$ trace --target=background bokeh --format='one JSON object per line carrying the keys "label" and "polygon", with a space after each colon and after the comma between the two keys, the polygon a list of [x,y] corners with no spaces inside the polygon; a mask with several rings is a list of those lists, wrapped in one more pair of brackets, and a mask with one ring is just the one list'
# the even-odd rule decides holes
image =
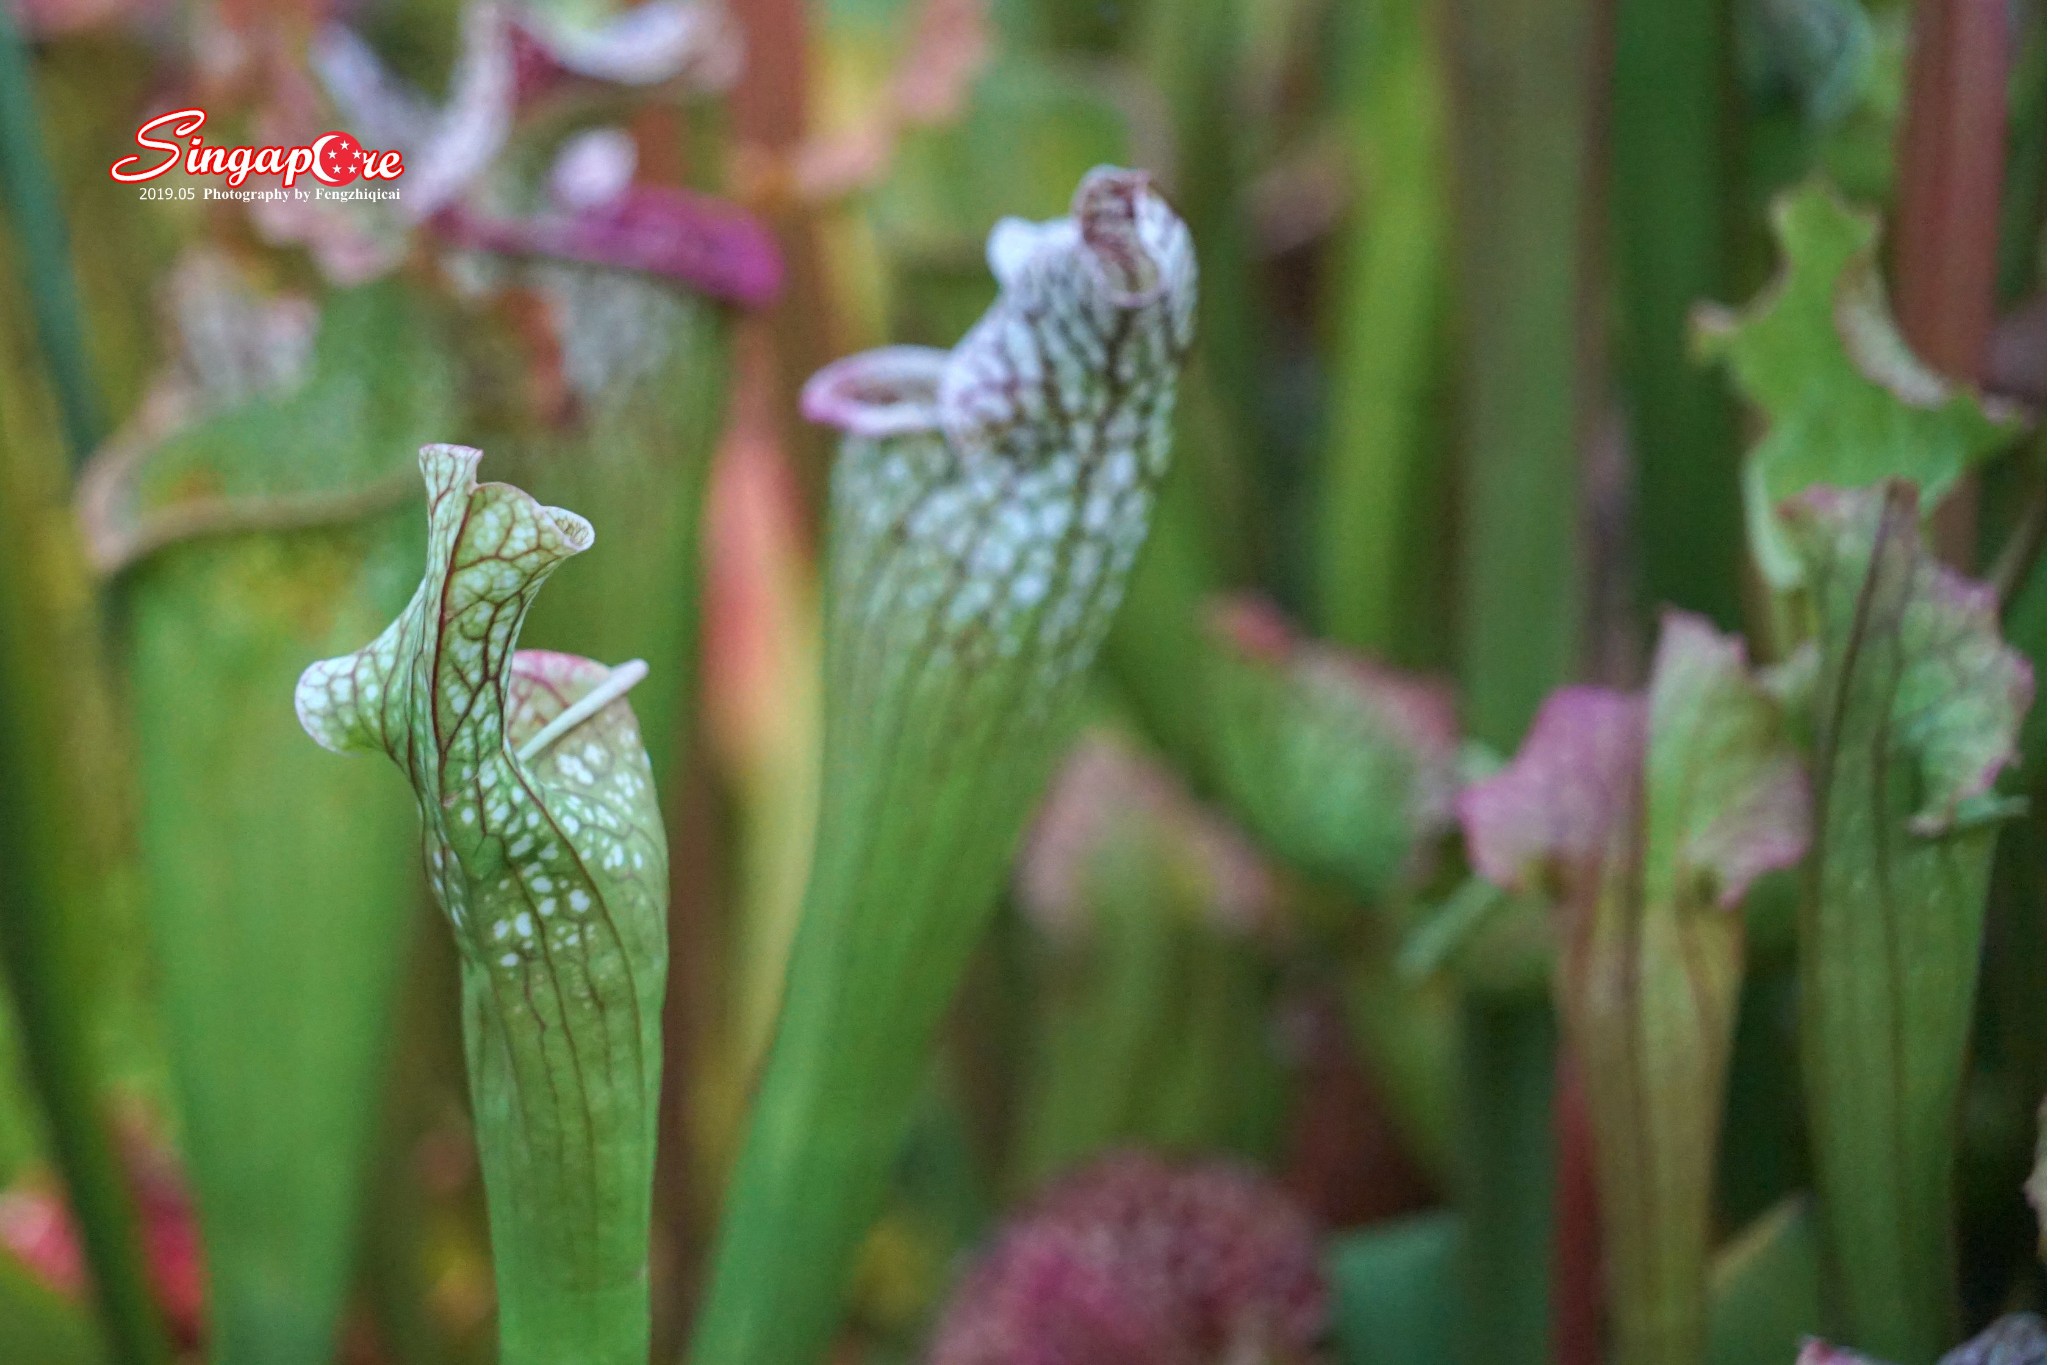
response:
{"label": "background bokeh", "polygon": [[[1330,1285],[1313,1348],[1346,1363],[1599,1361],[1605,1296],[1585,1103],[1559,1040],[1556,914],[1470,876],[1451,794],[1510,760],[1547,694],[1572,681],[1642,688],[1664,607],[1696,612],[1776,665],[1800,638],[1745,526],[1744,450],[1789,422],[1814,451],[1897,445],[1950,469],[1927,532],[1941,560],[1992,587],[2013,648],[2041,663],[2043,44],[2040,0],[657,0],[5,0],[0,55],[0,948],[14,1007],[0,1014],[0,1363],[190,1358],[404,1365],[493,1359],[492,1279],[448,938],[419,877],[414,811],[389,767],[320,753],[290,711],[299,669],[371,638],[412,592],[423,543],[413,452],[430,440],[482,447],[485,472],[590,518],[598,538],[541,596],[523,643],[652,666],[634,699],[671,831],[670,979],[652,1266],[656,1358],[684,1351],[803,899],[818,804],[827,486],[837,436],[798,415],[803,380],[833,358],[891,342],[950,347],[996,296],[983,242],[1001,217],[1056,218],[1091,166],[1141,167],[1190,225],[1202,276],[1196,335],[1150,541],[1089,687],[1085,730],[1053,782],[948,1015],[887,1204],[853,1272],[835,1362],[924,1360],[964,1266],[1050,1180],[1127,1145],[1256,1167]],[[1781,870],[1752,889],[1713,1197],[1713,1362],[1785,1362],[1825,1319],[1799,1047],[1798,875]],[[1956,1112],[1955,1327],[2041,1305],[2040,1227],[2018,1191],[2035,1159],[2044,1070],[2042,740],[2036,708],[1997,791],[2018,803],[2000,828]],[[334,128],[407,154],[398,202],[243,202],[180,170],[138,187],[108,176],[146,119],[200,107],[209,144],[297,144]],[[1820,331],[1759,353],[1711,338],[1818,279]],[[1872,301],[1898,324],[1827,341],[1825,317]],[[1801,482],[1869,482],[1853,458],[1817,455]]]}

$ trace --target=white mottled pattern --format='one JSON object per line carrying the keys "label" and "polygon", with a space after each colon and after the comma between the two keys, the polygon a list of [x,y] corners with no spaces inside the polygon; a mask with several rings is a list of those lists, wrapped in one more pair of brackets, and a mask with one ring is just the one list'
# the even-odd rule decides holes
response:
{"label": "white mottled pattern", "polygon": [[991,235],[988,258],[1003,288],[997,302],[950,353],[898,346],[849,358],[823,370],[805,390],[806,412],[849,433],[834,483],[833,591],[861,645],[864,668],[891,674],[922,661],[970,666],[1025,656],[1040,682],[1058,683],[1090,663],[1145,537],[1154,490],[1167,468],[1176,382],[1192,337],[1196,271],[1187,229],[1140,173],[1098,168],[1077,189],[1072,216],[1044,225],[1005,220]]}
{"label": "white mottled pattern", "polygon": [[[666,848],[648,764],[628,702],[616,697],[526,761],[516,749],[580,697],[610,680],[613,670],[590,660],[541,651],[513,652],[520,625],[538,588],[558,563],[592,544],[591,528],[573,513],[542,506],[517,488],[474,481],[478,451],[431,445],[420,454],[429,494],[430,540],[426,575],[412,601],[390,628],[361,652],[311,665],[298,684],[297,709],[308,734],[334,751],[380,749],[404,767],[419,797],[428,877],[468,961],[504,978],[511,1010],[564,1019],[617,1006],[621,1023],[649,1007],[648,975],[657,1001],[665,942]],[[534,1005],[534,973],[562,998],[553,1006]],[[638,1047],[642,1023],[600,1041]]]}

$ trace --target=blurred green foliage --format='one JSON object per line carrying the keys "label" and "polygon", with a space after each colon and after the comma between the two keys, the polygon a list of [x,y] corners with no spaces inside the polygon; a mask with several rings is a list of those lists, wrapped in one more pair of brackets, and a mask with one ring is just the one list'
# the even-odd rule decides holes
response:
{"label": "blurred green foliage", "polygon": [[[350,24],[435,115],[467,107],[490,143],[473,4],[380,0],[341,10],[36,0],[0,32],[0,956],[0,1361],[484,1362],[494,1349],[491,1244],[462,1069],[456,962],[427,927],[416,837],[391,774],[329,760],[299,735],[286,694],[303,664],[358,643],[403,605],[421,544],[413,451],[435,439],[484,446],[499,476],[593,521],[597,541],[538,600],[526,642],[652,669],[634,697],[673,850],[670,977],[648,1280],[654,1357],[718,1365],[921,1360],[939,1306],[1038,1187],[1114,1144],[1235,1151],[1270,1168],[1325,1226],[1332,1358],[1377,1365],[1643,1361],[1627,1256],[1667,1234],[1615,1167],[1713,1169],[1700,1250],[1672,1262],[1706,1328],[1659,1361],[1789,1365],[1808,1331],[1899,1365],[1923,1365],[2004,1310],[2041,1306],[2038,1224],[2021,1197],[2043,1100],[2042,706],[2020,704],[2015,656],[2041,677],[2042,4],[2010,6],[2004,82],[1917,82],[1914,0],[724,0],[739,60],[647,84],[547,68],[534,32],[595,36],[624,1],[533,0],[505,130],[456,208],[565,213],[556,158],[591,129],[624,130],[633,184],[713,191],[773,227],[786,266],[781,301],[754,316],[696,286],[595,263],[459,248],[447,222],[356,208],[296,219],[225,201],[144,202],[103,174],[146,116],[203,103],[211,142],[287,140],[352,123],[311,55],[321,22]],[[856,611],[845,529],[883,495],[801,431],[796,390],[818,360],[886,343],[952,346],[997,297],[986,241],[999,218],[1052,219],[1098,163],[1142,167],[1191,229],[1202,285],[1165,479],[1099,662],[1039,712],[976,672],[877,683],[926,647],[927,616]],[[1634,986],[1600,996],[1561,881],[1494,889],[1473,867],[1460,807],[1561,684],[1642,689],[1658,611],[1675,604],[1743,637],[1793,723],[1816,802],[1816,854],[1700,922],[1711,945],[1637,940],[1640,878],[1603,903]],[[1981,374],[1938,374],[1890,314],[1904,127],[1966,113],[2008,127],[2004,184],[1947,212],[1999,224],[1996,328]],[[1652,1119],[1630,1134],[1569,1067],[1668,1025],[1706,952],[1727,1089],[1651,1066]],[[130,1204],[135,1140],[190,1176],[211,1294],[203,1338],[163,1294],[164,1248]],[[1031,889],[1081,717],[1146,779],[1089,806],[1063,921]],[[1788,499],[1887,497],[1884,533],[1824,552],[1783,513]],[[8,1217],[56,1189],[73,1214],[47,1242]],[[1212,857],[1212,834],[1255,870],[1251,920]],[[313,325],[264,331],[234,290]],[[644,58],[664,41],[655,8],[624,50]]]}

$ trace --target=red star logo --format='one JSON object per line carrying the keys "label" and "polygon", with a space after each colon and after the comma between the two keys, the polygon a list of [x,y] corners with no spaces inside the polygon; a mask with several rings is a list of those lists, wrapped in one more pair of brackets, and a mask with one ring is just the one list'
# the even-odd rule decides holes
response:
{"label": "red star logo", "polygon": [[333,131],[323,135],[314,145],[319,149],[316,170],[321,180],[331,185],[347,185],[361,176],[366,155],[359,143],[349,133]]}

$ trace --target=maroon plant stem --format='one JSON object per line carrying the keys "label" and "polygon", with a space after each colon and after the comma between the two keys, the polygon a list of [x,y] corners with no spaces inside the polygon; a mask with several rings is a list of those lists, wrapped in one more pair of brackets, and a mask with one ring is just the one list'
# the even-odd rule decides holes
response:
{"label": "maroon plant stem", "polygon": [[[1982,376],[1993,319],[2006,136],[2009,41],[2006,7],[2001,0],[1918,0],[1914,17],[1906,106],[1899,146],[1900,185],[1894,238],[1897,311],[1906,338],[1925,362],[1954,380],[1975,385]],[[1936,542],[1944,558],[1967,570],[1973,567],[1976,517],[1974,480],[1960,483],[1936,517]]]}
{"label": "maroon plant stem", "polygon": [[[750,205],[762,211],[775,234],[785,266],[785,283],[779,304],[767,312],[765,328],[773,338],[776,403],[782,444],[794,454],[808,505],[821,508],[829,448],[823,431],[796,419],[798,392],[805,380],[843,350],[818,239],[815,216],[787,184],[767,185],[768,204]],[[742,31],[747,60],[729,102],[734,132],[743,153],[760,165],[786,165],[808,133],[809,35],[803,0],[735,0],[732,11]]]}
{"label": "maroon plant stem", "polygon": [[1603,1358],[1603,1277],[1599,1201],[1590,1118],[1576,1060],[1568,1044],[1558,1048],[1554,1115],[1557,1169],[1554,1272],[1552,1284],[1552,1365],[1599,1365]]}
{"label": "maroon plant stem", "polygon": [[698,1305],[719,1193],[709,1173],[718,1164],[703,1140],[702,1081],[716,1037],[714,1015],[725,1003],[717,966],[729,960],[723,919],[731,900],[719,854],[727,814],[713,788],[699,734],[691,727],[687,740],[679,743],[676,807],[668,823],[671,842],[670,979],[675,985],[664,1000],[664,1094],[658,1135],[656,1201],[658,1227],[664,1234],[665,1285],[658,1278],[653,1317],[654,1360],[679,1360]]}

